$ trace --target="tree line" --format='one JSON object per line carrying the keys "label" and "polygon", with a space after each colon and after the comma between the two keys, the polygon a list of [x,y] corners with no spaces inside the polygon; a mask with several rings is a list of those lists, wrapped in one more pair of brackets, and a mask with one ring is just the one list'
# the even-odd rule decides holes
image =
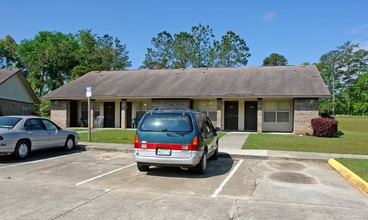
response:
{"label": "tree line", "polygon": [[[102,36],[92,33],[92,30],[81,30],[76,33],[64,34],[60,32],[41,31],[32,39],[24,39],[18,45],[12,37],[8,35],[4,39],[0,39],[0,68],[21,68],[37,96],[40,97],[61,86],[91,71],[116,70],[123,70],[128,68],[132,65],[125,45],[117,38],[106,34]],[[231,30],[217,40],[211,28],[207,25],[200,24],[192,27],[190,32],[183,32],[172,34],[166,31],[161,32],[151,39],[152,47],[147,48],[143,65],[139,68],[148,69],[192,68],[246,66],[250,57],[249,48],[244,39]],[[359,45],[348,41],[335,49],[321,56],[317,65],[322,77],[331,93],[331,98],[320,98],[320,113],[329,114],[341,114],[366,115],[368,111],[368,50],[358,49]],[[273,53],[263,60],[263,66],[274,66],[287,65],[289,61],[282,55]],[[47,100],[42,100],[41,106],[36,106],[36,112],[48,112],[50,105]]]}
{"label": "tree line", "polygon": [[331,115],[339,114],[350,115],[367,115],[368,111],[368,51],[364,49],[358,49],[360,44],[355,44],[350,41],[347,41],[342,45],[321,56],[318,63],[316,64],[332,96],[328,98],[320,98],[320,113]]}

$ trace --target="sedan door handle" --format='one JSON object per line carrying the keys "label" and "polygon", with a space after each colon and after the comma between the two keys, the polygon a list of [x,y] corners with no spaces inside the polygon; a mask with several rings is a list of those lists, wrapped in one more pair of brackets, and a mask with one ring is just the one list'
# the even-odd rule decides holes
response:
{"label": "sedan door handle", "polygon": [[32,133],[28,133],[28,135],[32,135]]}

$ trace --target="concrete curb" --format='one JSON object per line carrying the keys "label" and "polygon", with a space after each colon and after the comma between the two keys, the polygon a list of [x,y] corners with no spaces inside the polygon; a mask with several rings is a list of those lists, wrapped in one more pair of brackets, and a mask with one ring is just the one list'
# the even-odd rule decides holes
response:
{"label": "concrete curb", "polygon": [[364,180],[354,173],[349,169],[344,166],[334,159],[330,159],[328,162],[329,164],[350,182],[357,188],[361,191],[368,196],[368,183],[364,181]]}

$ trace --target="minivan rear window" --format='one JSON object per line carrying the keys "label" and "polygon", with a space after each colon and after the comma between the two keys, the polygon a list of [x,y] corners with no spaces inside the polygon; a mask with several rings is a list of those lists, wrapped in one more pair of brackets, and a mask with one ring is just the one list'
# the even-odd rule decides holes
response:
{"label": "minivan rear window", "polygon": [[191,132],[193,129],[191,118],[189,114],[183,113],[152,113],[146,115],[141,124],[140,129],[142,131],[147,131],[168,132]]}

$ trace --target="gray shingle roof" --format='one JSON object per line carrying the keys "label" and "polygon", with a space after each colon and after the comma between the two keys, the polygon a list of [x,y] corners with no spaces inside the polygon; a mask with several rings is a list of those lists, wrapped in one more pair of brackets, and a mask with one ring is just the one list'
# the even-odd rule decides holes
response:
{"label": "gray shingle roof", "polygon": [[12,76],[18,71],[20,70],[18,69],[0,69],[0,84],[7,80],[8,79]]}
{"label": "gray shingle roof", "polygon": [[[41,103],[40,102],[38,98],[35,94],[27,80],[20,69],[0,69],[0,85],[6,81],[14,75],[18,74],[19,77],[20,75],[20,79],[28,93],[31,97],[32,98],[34,103],[37,104]],[[14,88],[15,90],[18,88]]]}
{"label": "gray shingle roof", "polygon": [[233,97],[256,98],[269,97],[325,97],[330,95],[315,65],[308,66],[287,66],[265,67],[243,67],[221,68],[210,68],[206,69],[202,68],[154,70],[134,70],[112,71],[93,71],[65,85],[42,97],[44,99],[86,99],[86,87],[92,87],[92,98],[96,99],[109,98],[119,99],[130,98],[139,98],[143,97],[152,98],[173,98],[216,97],[220,98]]}

